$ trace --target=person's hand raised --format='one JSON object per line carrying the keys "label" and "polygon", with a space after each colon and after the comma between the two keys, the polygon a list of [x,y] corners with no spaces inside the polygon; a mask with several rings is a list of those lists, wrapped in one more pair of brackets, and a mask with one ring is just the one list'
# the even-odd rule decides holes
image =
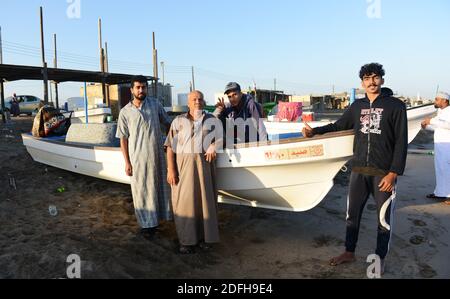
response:
{"label": "person's hand raised", "polygon": [[218,101],[217,105],[216,103],[216,108],[222,111],[225,110],[226,106],[225,104],[225,100],[223,98],[219,98]]}

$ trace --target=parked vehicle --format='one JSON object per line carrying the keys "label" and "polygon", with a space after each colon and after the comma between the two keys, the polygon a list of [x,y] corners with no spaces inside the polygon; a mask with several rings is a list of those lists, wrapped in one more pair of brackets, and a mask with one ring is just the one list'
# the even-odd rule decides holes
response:
{"label": "parked vehicle", "polygon": [[[42,100],[39,98],[34,96],[26,95],[19,95],[21,96],[16,96],[17,101],[19,102],[20,112],[22,114],[27,114],[31,116],[34,112],[38,112],[40,105],[40,104]],[[10,97],[5,99],[5,110],[10,112],[12,103],[13,97]]]}

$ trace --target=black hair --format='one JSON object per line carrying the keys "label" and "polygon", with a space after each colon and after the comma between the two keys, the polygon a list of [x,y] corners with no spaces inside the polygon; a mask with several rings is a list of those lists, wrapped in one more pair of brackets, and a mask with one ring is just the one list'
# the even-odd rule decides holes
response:
{"label": "black hair", "polygon": [[148,81],[146,77],[141,75],[137,75],[139,76],[133,76],[131,79],[131,88],[134,88],[134,85],[136,82],[141,83],[145,83],[147,87],[148,85]]}
{"label": "black hair", "polygon": [[373,74],[383,77],[385,76],[385,71],[382,64],[377,63],[372,63],[362,66],[362,67],[359,75],[362,81],[365,76],[369,76]]}

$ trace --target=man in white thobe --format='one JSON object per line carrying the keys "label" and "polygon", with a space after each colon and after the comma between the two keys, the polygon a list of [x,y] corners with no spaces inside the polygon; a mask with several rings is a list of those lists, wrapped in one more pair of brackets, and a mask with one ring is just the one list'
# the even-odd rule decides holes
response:
{"label": "man in white thobe", "polygon": [[422,127],[430,130],[434,130],[435,148],[436,187],[435,192],[427,196],[429,198],[446,200],[446,204],[450,204],[450,128],[450,108],[449,106],[450,94],[441,91],[437,96],[435,102],[435,107],[439,109],[437,117],[425,119],[422,124]]}
{"label": "man in white thobe", "polygon": [[127,175],[131,177],[131,186],[135,210],[138,222],[141,228],[140,233],[144,238],[151,239],[161,220],[172,220],[170,201],[170,189],[166,181],[166,164],[160,122],[168,128],[171,123],[164,109],[157,99],[147,96],[148,83],[146,78],[138,75],[132,79],[131,90],[134,99],[120,111],[117,132],[117,136],[121,141],[121,147],[126,166],[125,171]]}

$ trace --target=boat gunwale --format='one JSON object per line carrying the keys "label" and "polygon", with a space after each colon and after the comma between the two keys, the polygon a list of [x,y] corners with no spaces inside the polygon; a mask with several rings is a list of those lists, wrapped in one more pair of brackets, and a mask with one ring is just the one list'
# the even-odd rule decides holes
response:
{"label": "boat gunwale", "polygon": [[[318,135],[312,138],[293,138],[280,140],[277,142],[266,142],[260,143],[256,142],[252,143],[235,145],[235,149],[239,149],[261,147],[275,145],[281,145],[321,140],[347,136],[354,135],[354,130],[347,130],[349,131],[344,131],[328,133],[323,135]],[[32,136],[28,134],[22,134],[22,139],[30,139],[51,144],[83,149],[90,150],[113,151],[119,151],[122,149],[119,147],[110,147],[78,144],[59,141],[51,140],[47,140],[44,138],[39,138]]]}
{"label": "boat gunwale", "polygon": [[300,143],[319,140],[328,139],[339,137],[343,137],[347,136],[354,135],[354,130],[347,130],[345,131],[333,132],[324,134],[322,135],[315,135],[317,136],[311,138],[307,138],[303,137],[297,138],[282,139],[276,142],[269,141],[267,142],[258,142],[243,144],[239,144],[235,145],[235,149],[252,148],[257,147],[261,147],[275,145],[280,145],[296,143]]}
{"label": "boat gunwale", "polygon": [[422,105],[414,107],[408,108],[407,111],[410,111],[419,109],[434,105],[434,103],[430,103],[428,104]]}

